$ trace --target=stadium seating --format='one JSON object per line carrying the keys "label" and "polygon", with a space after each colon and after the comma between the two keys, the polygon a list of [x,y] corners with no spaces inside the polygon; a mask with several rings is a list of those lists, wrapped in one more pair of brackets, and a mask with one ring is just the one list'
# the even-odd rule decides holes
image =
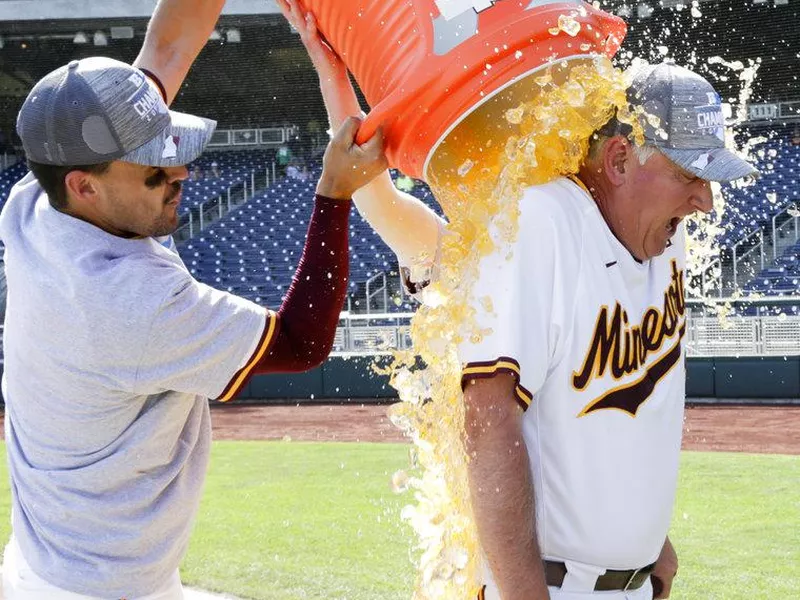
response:
{"label": "stadium seating", "polygon": [[[252,173],[257,171],[262,172],[268,168],[274,155],[272,151],[257,150],[253,151],[212,152],[204,154],[198,161],[188,166],[190,174],[190,179],[184,182],[183,193],[181,207],[181,213],[185,214],[198,207],[205,202],[226,193],[228,189],[241,183],[249,181]],[[215,161],[218,166],[220,177],[213,177],[211,171],[211,166]],[[191,176],[196,167],[202,174],[202,178],[194,180]]]}
{"label": "stadium seating", "polygon": [[771,218],[800,200],[800,146],[792,145],[787,137],[782,136],[759,147],[759,156],[757,163],[762,175],[754,184],[741,188],[728,185],[724,186],[728,206],[721,221],[726,232],[721,242],[723,246],[729,247],[747,235],[761,228],[771,228]]}
{"label": "stadium seating", "polygon": [[[185,264],[199,280],[211,285],[249,298],[255,301],[277,306],[286,292],[301,255],[312,207],[314,188],[321,171],[318,167],[312,170],[309,180],[304,182],[283,178],[263,193],[257,195],[244,205],[234,210],[193,239],[179,246]],[[379,273],[397,271],[396,258],[354,208],[350,221],[350,288],[353,293],[362,284]],[[432,197],[426,185],[416,185],[414,194],[429,203]]]}
{"label": "stadium seating", "polygon": [[[314,187],[321,168],[317,165],[305,182],[284,178],[180,247],[185,263],[200,280],[256,300],[277,304],[286,291],[301,253],[310,214]],[[795,203],[800,204],[800,146],[792,145],[788,131],[758,147],[761,177],[755,184],[744,187],[725,186],[727,205],[722,221],[724,233],[720,242],[723,247],[729,247],[758,229],[770,230],[772,217]],[[204,174],[200,180],[186,180],[181,211],[187,213],[250,178],[252,173],[266,170],[274,157],[270,151],[209,152],[189,167],[190,174],[197,167]],[[351,291],[379,273],[396,271],[397,265],[393,254],[355,211],[350,226],[351,248]],[[787,249],[778,260],[745,285],[744,291],[767,295],[800,294],[800,244]],[[25,174],[25,164],[20,163],[0,173],[0,192],[3,204],[15,182]],[[416,182],[413,193],[428,204],[436,205],[426,185]],[[211,177],[211,164],[217,162],[220,177]]]}
{"label": "stadium seating", "polygon": [[[771,232],[772,218],[790,207],[800,204],[800,146],[793,145],[787,135],[778,137],[762,146],[760,165],[762,177],[753,185],[743,189],[733,190],[728,201],[730,209],[724,220],[726,229],[725,242],[729,247],[748,233],[763,228],[767,233]],[[795,295],[800,293],[800,242],[789,247],[773,264],[767,266],[743,287],[745,292],[771,296]]]}
{"label": "stadium seating", "polygon": [[16,164],[5,170],[0,173],[0,208],[4,206],[10,192],[13,187],[27,172],[27,167],[24,161]]}
{"label": "stadium seating", "polygon": [[[181,213],[186,213],[207,201],[226,193],[229,188],[250,180],[251,174],[256,171],[263,172],[268,168],[274,155],[272,151],[252,151],[212,152],[205,154],[197,161],[188,167],[190,172],[197,166],[204,175],[197,181],[190,179],[184,182]],[[0,173],[0,208],[4,205],[10,191],[14,184],[26,174],[27,170],[25,163],[21,162]],[[218,164],[220,175],[217,179],[211,176],[211,165],[214,161]]]}
{"label": "stadium seating", "polygon": [[774,264],[765,268],[752,280],[746,284],[745,291],[768,296],[800,295],[800,241],[784,251],[783,255],[776,260]]}

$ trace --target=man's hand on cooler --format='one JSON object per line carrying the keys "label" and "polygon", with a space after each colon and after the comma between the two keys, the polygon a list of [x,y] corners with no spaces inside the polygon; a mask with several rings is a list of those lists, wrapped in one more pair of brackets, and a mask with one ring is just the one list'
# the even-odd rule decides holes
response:
{"label": "man's hand on cooler", "polygon": [[668,599],[670,594],[673,580],[677,573],[678,569],[678,560],[676,552],[669,539],[667,537],[658,558],[654,570],[651,576],[654,590],[654,599]]}
{"label": "man's hand on cooler", "polygon": [[350,199],[355,191],[367,184],[388,168],[388,162],[383,151],[383,134],[380,128],[371,139],[361,145],[355,144],[355,138],[362,120],[350,116],[339,129],[327,147],[323,160],[323,171],[317,186],[317,194],[336,199]]}

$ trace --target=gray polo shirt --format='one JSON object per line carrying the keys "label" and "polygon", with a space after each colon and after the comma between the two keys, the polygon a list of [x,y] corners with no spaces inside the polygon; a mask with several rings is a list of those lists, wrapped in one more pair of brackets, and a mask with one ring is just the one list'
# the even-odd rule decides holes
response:
{"label": "gray polo shirt", "polygon": [[15,186],[0,218],[9,293],[5,327],[5,370],[2,383],[6,407],[5,431],[11,479],[13,531],[28,563],[37,575],[56,586],[80,594],[101,597],[137,597],[154,592],[176,570],[185,551],[201,495],[208,460],[211,434],[208,397],[230,396],[257,355],[263,354],[274,326],[274,315],[253,303],[194,281],[173,248],[154,239],[122,239],[53,209],[32,174]]}

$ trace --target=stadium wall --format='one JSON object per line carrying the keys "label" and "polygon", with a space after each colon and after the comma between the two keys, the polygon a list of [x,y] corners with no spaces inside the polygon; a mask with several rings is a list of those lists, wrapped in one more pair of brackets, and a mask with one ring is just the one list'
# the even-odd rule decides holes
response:
{"label": "stadium wall", "polygon": [[[287,375],[261,375],[253,377],[236,398],[236,403],[279,403],[296,402],[309,403],[353,400],[363,402],[389,402],[397,399],[397,393],[389,384],[387,376],[376,373],[374,368],[386,366],[390,360],[385,356],[367,356],[349,357],[335,356],[328,359],[322,366],[307,373]],[[761,404],[800,403],[800,356],[781,357],[692,357],[687,359],[687,398],[704,402],[724,402],[743,401]],[[0,375],[3,366],[0,362]]]}
{"label": "stadium wall", "polygon": [[[727,401],[746,399],[761,403],[800,401],[800,356],[783,357],[693,357],[687,359],[687,398]],[[385,366],[389,360],[385,357],[361,356],[352,358],[332,357],[321,367],[308,373],[293,375],[275,375],[255,376],[237,399],[244,402],[279,401],[323,401],[353,399],[367,402],[397,399],[396,391],[389,385],[387,376],[376,374],[371,365]]]}

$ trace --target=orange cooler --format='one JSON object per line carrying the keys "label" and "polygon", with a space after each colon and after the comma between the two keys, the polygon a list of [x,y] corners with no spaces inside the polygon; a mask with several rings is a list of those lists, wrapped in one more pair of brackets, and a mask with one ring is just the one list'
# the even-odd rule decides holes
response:
{"label": "orange cooler", "polygon": [[359,141],[367,140],[382,123],[387,137],[387,154],[391,164],[410,176],[425,179],[429,162],[444,139],[462,120],[485,101],[531,73],[557,61],[599,54],[614,56],[624,37],[627,27],[622,20],[581,1],[504,0],[303,0],[306,9],[315,14],[320,31],[350,69],[372,108],[359,133]]}

